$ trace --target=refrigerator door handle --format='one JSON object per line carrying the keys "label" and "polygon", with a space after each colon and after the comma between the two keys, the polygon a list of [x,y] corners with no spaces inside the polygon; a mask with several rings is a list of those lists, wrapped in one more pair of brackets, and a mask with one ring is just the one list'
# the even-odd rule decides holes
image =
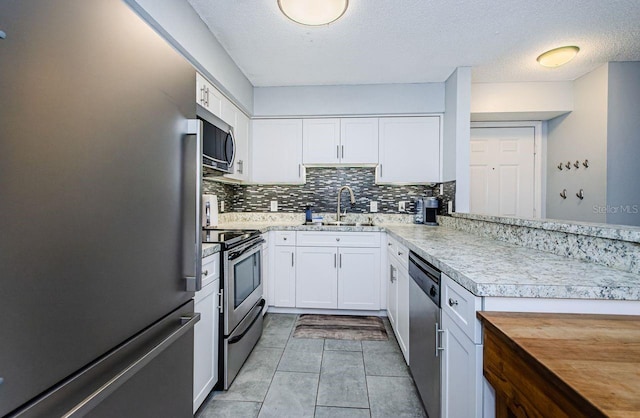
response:
{"label": "refrigerator door handle", "polygon": [[170,346],[195,325],[200,319],[200,313],[194,313],[188,316],[181,316],[181,326],[170,334],[150,350],[135,361],[127,366],[116,375],[64,415],[65,418],[80,417],[84,416],[96,406],[132,377],[146,365]]}
{"label": "refrigerator door handle", "polygon": [[183,243],[183,269],[186,282],[186,291],[199,291],[202,287],[202,277],[201,273],[202,265],[201,212],[202,178],[202,122],[197,119],[187,120],[187,134],[184,139],[183,148],[183,197],[182,201],[183,209],[183,223],[182,227]]}

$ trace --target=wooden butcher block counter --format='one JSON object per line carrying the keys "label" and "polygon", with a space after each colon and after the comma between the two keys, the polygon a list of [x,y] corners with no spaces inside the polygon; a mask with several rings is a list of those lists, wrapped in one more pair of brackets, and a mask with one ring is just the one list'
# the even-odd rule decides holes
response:
{"label": "wooden butcher block counter", "polygon": [[640,417],[640,316],[478,312],[484,331],[483,373],[496,392],[496,417]]}

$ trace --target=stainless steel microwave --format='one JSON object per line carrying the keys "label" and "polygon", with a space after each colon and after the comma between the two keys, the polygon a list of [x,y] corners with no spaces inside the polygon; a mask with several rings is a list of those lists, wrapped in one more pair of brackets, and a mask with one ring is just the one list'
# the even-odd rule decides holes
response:
{"label": "stainless steel microwave", "polygon": [[204,167],[227,173],[233,173],[233,165],[235,154],[235,141],[232,128],[225,130],[213,124],[207,120],[200,118],[202,122],[202,163]]}

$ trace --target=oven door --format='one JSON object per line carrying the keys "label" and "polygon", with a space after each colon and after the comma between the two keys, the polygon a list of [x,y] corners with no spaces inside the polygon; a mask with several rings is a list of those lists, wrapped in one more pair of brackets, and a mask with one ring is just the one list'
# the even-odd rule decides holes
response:
{"label": "oven door", "polygon": [[262,256],[262,248],[263,238],[247,244],[225,251],[226,260],[224,274],[225,295],[224,334],[228,336],[251,310],[262,297],[262,278],[261,274]]}

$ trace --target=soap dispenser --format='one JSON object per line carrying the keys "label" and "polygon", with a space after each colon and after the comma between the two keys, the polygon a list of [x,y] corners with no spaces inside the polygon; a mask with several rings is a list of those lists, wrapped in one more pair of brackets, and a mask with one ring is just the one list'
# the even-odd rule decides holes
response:
{"label": "soap dispenser", "polygon": [[312,216],[312,211],[311,209],[312,205],[306,205],[305,210],[305,223],[310,223],[313,221]]}

